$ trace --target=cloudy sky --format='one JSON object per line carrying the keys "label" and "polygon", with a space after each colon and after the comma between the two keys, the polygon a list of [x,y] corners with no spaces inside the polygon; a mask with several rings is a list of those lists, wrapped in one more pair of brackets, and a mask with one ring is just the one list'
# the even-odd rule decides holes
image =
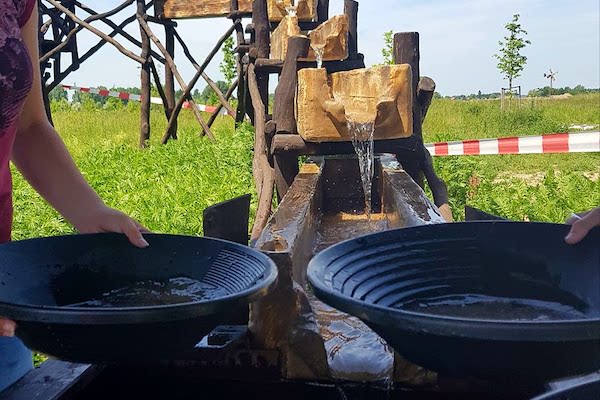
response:
{"label": "cloudy sky", "polygon": [[[361,0],[359,15],[359,51],[364,54],[368,65],[382,61],[383,32],[391,30],[395,32],[419,31],[421,43],[421,74],[434,78],[442,95],[496,92],[503,85],[502,76],[496,68],[497,61],[492,57],[498,50],[498,42],[505,34],[504,25],[516,13],[520,14],[523,28],[529,32],[528,38],[533,43],[523,51],[529,61],[522,76],[516,83],[522,85],[525,91],[549,84],[542,74],[551,68],[559,73],[554,86],[574,86],[580,84],[597,89],[600,85],[600,0]],[[82,65],[81,69],[68,77],[65,83],[83,86],[139,86],[139,72],[136,63],[129,61],[110,45],[106,45],[101,51]],[[202,61],[231,23],[225,19],[209,19],[205,20],[179,21],[179,31],[188,43],[197,60]],[[183,54],[177,53],[178,65],[184,78],[189,79],[195,71],[183,58]],[[100,13],[115,6],[120,0],[86,2]],[[81,49],[89,48],[98,41],[94,34],[86,33],[79,36]],[[219,53],[207,71],[214,80],[220,79],[218,67],[221,58]],[[344,0],[331,0],[332,15],[342,13]],[[132,25],[127,31],[139,38],[138,26]],[[104,32],[109,30],[100,23],[95,22]],[[162,30],[156,29],[157,35],[162,38]],[[133,7],[128,12],[133,13]]]}

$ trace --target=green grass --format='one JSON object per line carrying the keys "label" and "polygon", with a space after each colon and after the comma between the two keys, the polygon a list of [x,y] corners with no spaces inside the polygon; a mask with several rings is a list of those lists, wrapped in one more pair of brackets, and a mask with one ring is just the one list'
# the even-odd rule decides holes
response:
{"label": "green grass", "polygon": [[[199,137],[196,123],[187,112],[181,120],[179,134],[181,139],[171,142],[166,146],[159,145],[159,139],[167,125],[157,109],[152,113],[152,127],[154,136],[148,149],[141,150],[137,148],[137,137],[139,118],[136,111],[112,111],[97,110],[77,112],[58,112],[54,114],[55,124],[85,177],[110,206],[123,210],[155,232],[200,235],[202,231],[202,212],[208,206],[247,193],[253,193],[253,183],[251,174],[252,146],[252,132],[247,129],[233,130],[233,121],[221,117],[213,127],[218,142]],[[21,177],[15,174],[14,190],[15,204],[15,215],[13,235],[15,239],[59,234],[72,232],[71,227],[34,192]]]}

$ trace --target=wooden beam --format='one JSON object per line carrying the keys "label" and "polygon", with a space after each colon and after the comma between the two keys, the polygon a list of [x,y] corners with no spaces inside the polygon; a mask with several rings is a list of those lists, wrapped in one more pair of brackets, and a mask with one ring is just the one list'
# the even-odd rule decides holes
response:
{"label": "wooden beam", "polygon": [[[270,28],[268,12],[267,0],[255,0],[253,3],[253,15],[252,20],[255,27],[255,40],[254,44],[257,52],[256,58],[269,58],[270,54]],[[269,75],[258,71],[257,73],[257,81],[262,100],[265,106],[266,111],[268,112],[269,98]]]}
{"label": "wooden beam", "polygon": [[[140,132],[139,147],[142,148],[147,147],[150,137],[150,119],[151,97],[151,81],[150,72],[151,67],[149,58],[150,54],[150,39],[148,34],[142,26],[138,29],[140,29],[142,48],[141,58],[145,60],[141,67],[141,93]],[[137,0],[137,15],[138,19],[143,19],[146,13],[144,8],[145,4],[145,0]]]}
{"label": "wooden beam", "polygon": [[295,98],[298,85],[297,76],[298,78],[298,58],[305,58],[308,54],[310,43],[310,39],[306,37],[298,36],[288,38],[288,49],[286,58],[275,94],[274,103],[273,117],[277,126],[277,132],[297,134],[297,126],[295,116]]}
{"label": "wooden beam", "polygon": [[[362,68],[365,68],[364,59],[363,55],[359,54],[357,58],[353,60],[349,59],[341,61],[324,61],[323,66],[329,74],[337,72],[346,71]],[[256,69],[266,73],[281,73],[284,63],[282,60],[274,59],[266,59],[260,58],[255,60]],[[311,68],[316,68],[316,62],[312,62],[298,61],[298,69]]]}
{"label": "wooden beam", "polygon": [[[271,146],[271,154],[278,155],[312,156],[323,155],[356,154],[354,148],[351,142],[332,142],[318,143],[306,142],[299,135],[285,134],[278,134],[274,136]],[[417,160],[419,156],[420,144],[414,137],[403,139],[379,140],[374,143],[375,149],[375,153],[383,153],[398,154],[401,161],[413,160]]]}
{"label": "wooden beam", "polygon": [[[157,3],[163,3],[158,7],[162,14],[156,15],[162,18],[172,19],[189,18],[224,17],[228,16],[232,11],[231,4],[231,0],[204,0],[200,1],[178,0],[158,0]],[[252,8],[252,0],[239,0],[238,11],[250,12]]]}
{"label": "wooden beam", "polygon": [[344,0],[344,13],[348,16],[349,22],[348,47],[349,58],[353,59],[357,58],[358,54],[358,18],[359,2],[352,0]]}

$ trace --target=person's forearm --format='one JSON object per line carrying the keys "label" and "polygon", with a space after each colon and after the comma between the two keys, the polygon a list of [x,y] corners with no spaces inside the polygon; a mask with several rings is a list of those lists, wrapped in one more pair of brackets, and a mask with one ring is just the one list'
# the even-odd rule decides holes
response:
{"label": "person's forearm", "polygon": [[55,208],[72,224],[77,228],[79,224],[82,224],[91,208],[104,206],[103,202],[81,175],[60,137],[49,123],[42,123],[30,126],[25,130],[17,133],[12,156],[13,161],[26,180]]}

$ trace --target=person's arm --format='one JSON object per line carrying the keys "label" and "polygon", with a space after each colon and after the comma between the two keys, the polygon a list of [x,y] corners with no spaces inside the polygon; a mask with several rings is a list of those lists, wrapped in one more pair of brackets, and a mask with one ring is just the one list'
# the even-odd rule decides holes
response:
{"label": "person's arm", "polygon": [[576,218],[572,218],[567,221],[568,224],[573,225],[569,233],[565,239],[567,243],[572,244],[576,244],[582,241],[587,235],[594,227],[600,226],[600,207],[585,213],[581,214]]}
{"label": "person's arm", "polygon": [[12,160],[26,180],[81,233],[117,232],[125,234],[133,244],[139,247],[148,246],[141,233],[144,229],[140,224],[121,212],[107,207],[97,194],[87,183],[79,171],[61,139],[49,122],[46,115],[42,95],[42,85],[40,76],[38,48],[37,4],[31,17],[22,30],[22,37],[28,49],[33,67],[33,86],[22,111],[12,155]]}

